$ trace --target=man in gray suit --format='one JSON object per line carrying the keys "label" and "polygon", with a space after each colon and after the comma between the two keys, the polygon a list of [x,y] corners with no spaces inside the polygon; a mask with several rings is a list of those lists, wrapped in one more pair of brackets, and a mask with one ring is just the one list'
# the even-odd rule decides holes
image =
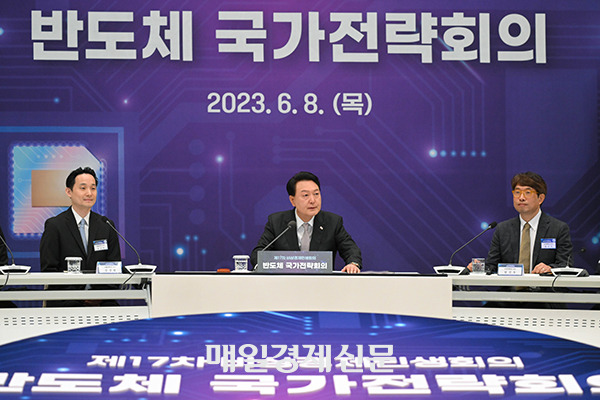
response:
{"label": "man in gray suit", "polygon": [[496,273],[499,263],[519,263],[524,265],[525,273],[533,273],[540,274],[550,272],[552,267],[565,267],[568,261],[572,259],[572,244],[567,224],[541,211],[541,206],[546,197],[547,185],[541,176],[533,172],[517,173],[511,180],[514,207],[520,216],[499,223],[494,233],[486,261],[486,270]]}
{"label": "man in gray suit", "polygon": [[257,264],[258,252],[264,248],[278,235],[285,230],[290,221],[296,221],[297,229],[287,231],[284,235],[271,245],[270,250],[281,250],[332,251],[334,260],[338,251],[345,263],[342,272],[351,273],[359,273],[362,266],[361,251],[344,227],[342,217],[333,213],[321,211],[321,196],[319,179],[312,173],[303,171],[296,174],[288,182],[286,187],[290,202],[295,209],[279,212],[269,215],[263,234],[251,255],[251,262],[253,266]]}

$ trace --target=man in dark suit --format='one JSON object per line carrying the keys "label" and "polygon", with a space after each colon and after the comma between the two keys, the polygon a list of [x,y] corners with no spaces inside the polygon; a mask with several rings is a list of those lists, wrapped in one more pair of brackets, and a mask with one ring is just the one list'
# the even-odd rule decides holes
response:
{"label": "man in dark suit", "polygon": [[523,263],[526,273],[549,273],[553,267],[565,267],[572,254],[572,245],[568,224],[541,212],[541,205],[545,199],[547,191],[547,185],[541,176],[532,172],[526,172],[515,175],[511,181],[513,197],[513,204],[519,216],[498,224],[493,236],[486,262],[486,269],[493,272],[497,271],[498,263]]}
{"label": "man in dark suit", "polygon": [[[549,273],[553,267],[565,267],[571,257],[572,247],[568,224],[541,212],[541,206],[547,194],[547,185],[541,176],[533,172],[517,173],[511,181],[514,208],[520,214],[516,217],[499,223],[494,233],[486,261],[486,270],[496,274],[499,263],[514,263],[523,264],[525,273],[532,273],[536,274]],[[488,302],[485,307],[522,308],[566,308],[563,304],[548,303]],[[524,291],[545,290],[525,287],[511,288],[505,287],[501,291]]]}
{"label": "man in dark suit", "polygon": [[358,273],[363,265],[360,250],[354,241],[344,228],[342,216],[321,210],[320,180],[313,174],[309,172],[299,172],[290,179],[286,186],[290,201],[294,209],[269,215],[264,231],[257,245],[251,253],[251,264],[256,266],[258,253],[278,235],[286,229],[290,221],[296,221],[297,230],[290,229],[269,248],[269,250],[312,251],[332,251],[334,260],[338,251],[346,264],[341,272]]}
{"label": "man in dark suit", "polygon": [[[82,257],[81,268],[82,272],[95,272],[97,261],[121,261],[120,250],[117,235],[106,222],[106,218],[90,210],[96,202],[98,180],[93,169],[87,167],[77,169],[71,172],[67,178],[65,191],[71,200],[71,207],[57,216],[50,218],[46,221],[40,244],[40,260],[42,272],[59,272],[67,270],[66,257]],[[118,305],[115,300],[93,301],[63,301],[47,302],[53,306],[84,306],[101,305],[105,306]],[[55,286],[48,289],[63,289],[83,290],[85,286],[74,285],[70,286]],[[113,288],[106,285],[91,286],[97,289]]]}

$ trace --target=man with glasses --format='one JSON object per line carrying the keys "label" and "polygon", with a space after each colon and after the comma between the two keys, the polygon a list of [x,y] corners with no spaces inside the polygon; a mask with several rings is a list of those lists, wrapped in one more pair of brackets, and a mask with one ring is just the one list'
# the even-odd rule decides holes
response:
{"label": "man with glasses", "polygon": [[496,273],[499,263],[518,263],[524,265],[525,273],[533,273],[538,274],[549,273],[553,267],[565,267],[568,261],[572,261],[572,244],[567,224],[542,212],[540,207],[545,199],[547,191],[547,185],[541,176],[532,172],[526,172],[515,175],[511,181],[513,204],[519,216],[499,223],[494,233],[486,261],[486,270]]}

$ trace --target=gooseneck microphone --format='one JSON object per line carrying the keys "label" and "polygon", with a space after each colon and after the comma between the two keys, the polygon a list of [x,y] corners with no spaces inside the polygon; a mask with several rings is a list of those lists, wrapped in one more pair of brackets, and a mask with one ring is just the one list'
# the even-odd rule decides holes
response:
{"label": "gooseneck microphone", "polygon": [[489,230],[493,229],[497,226],[497,222],[493,221],[495,222],[490,223],[487,228],[478,234],[470,240],[457,249],[451,256],[449,262],[447,266],[435,266],[434,269],[438,274],[442,274],[442,273],[455,275],[456,274],[460,274],[460,275],[469,273],[468,269],[464,267],[456,267],[452,266],[452,262],[453,258],[457,253],[482,235]]}
{"label": "gooseneck microphone", "polygon": [[[572,255],[573,254],[569,253],[567,259],[565,267],[559,268],[551,268],[551,271],[554,276],[566,276],[581,277],[585,277],[589,276],[589,272],[586,269],[570,267],[569,265],[571,261]],[[580,252],[584,252],[586,250],[581,248]]]}
{"label": "gooseneck microphone", "polygon": [[478,234],[470,240],[460,247],[451,255],[450,260],[448,265],[451,266],[454,255],[464,248],[479,237],[489,230],[493,229],[497,226],[497,222],[493,221],[495,222],[490,223],[487,228]]}
{"label": "gooseneck microphone", "polygon": [[19,274],[23,274],[28,273],[31,267],[22,265],[16,265],[13,253],[4,238],[0,234],[0,239],[2,243],[10,254],[12,263],[12,265],[0,266],[0,273],[5,274],[14,273]]}
{"label": "gooseneck microphone", "polygon": [[153,273],[157,266],[152,265],[142,264],[140,255],[133,245],[120,233],[106,216],[102,216],[102,220],[110,226],[124,241],[134,252],[136,254],[138,261],[138,265],[130,265],[124,267],[131,273]]}
{"label": "gooseneck microphone", "polygon": [[0,239],[10,254],[12,262],[12,265],[16,265],[15,264],[14,256],[10,248],[4,238],[0,234]]}
{"label": "gooseneck microphone", "polygon": [[124,241],[134,252],[136,255],[138,260],[138,264],[141,264],[141,259],[139,254],[132,244],[116,229],[109,219],[105,216],[102,217],[102,218],[104,222],[108,224]]}
{"label": "gooseneck microphone", "polygon": [[266,246],[261,250],[259,251],[264,251],[266,250],[272,245],[282,236],[289,230],[293,228],[296,228],[297,224],[295,220],[290,220],[292,221],[289,221],[286,228],[276,237]]}

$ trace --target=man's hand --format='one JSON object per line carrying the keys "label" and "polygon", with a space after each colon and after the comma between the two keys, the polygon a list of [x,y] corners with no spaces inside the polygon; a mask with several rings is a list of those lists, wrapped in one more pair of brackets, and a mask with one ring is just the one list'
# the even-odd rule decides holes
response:
{"label": "man's hand", "polygon": [[540,263],[536,265],[532,271],[532,273],[538,274],[547,273],[551,272],[551,267],[547,265],[544,263]]}
{"label": "man's hand", "polygon": [[351,274],[359,273],[360,271],[359,267],[356,265],[352,263],[348,264],[342,269],[342,272],[345,272]]}
{"label": "man's hand", "polygon": [[470,262],[467,266],[466,268],[470,271],[472,272],[473,268],[472,270],[472,262]]}

